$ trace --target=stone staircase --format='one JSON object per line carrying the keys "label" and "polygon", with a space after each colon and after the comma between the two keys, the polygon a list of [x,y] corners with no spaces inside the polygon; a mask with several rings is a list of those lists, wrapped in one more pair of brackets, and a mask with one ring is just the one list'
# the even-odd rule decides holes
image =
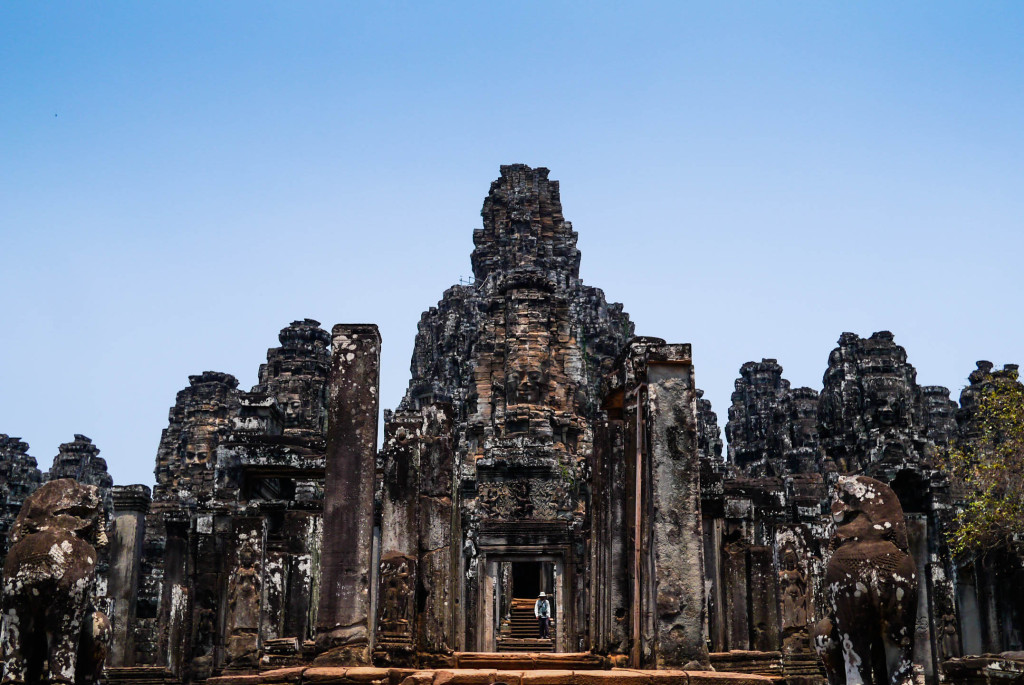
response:
{"label": "stone staircase", "polygon": [[[512,602],[509,621],[503,625],[497,643],[498,652],[554,652],[554,639],[539,639],[538,621],[534,615],[534,607],[535,599],[526,599],[514,598]],[[548,634],[554,635],[554,625],[552,620]]]}

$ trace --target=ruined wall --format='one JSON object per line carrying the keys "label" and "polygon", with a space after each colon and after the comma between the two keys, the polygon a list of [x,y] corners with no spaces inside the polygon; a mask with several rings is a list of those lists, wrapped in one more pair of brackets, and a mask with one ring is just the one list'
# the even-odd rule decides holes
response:
{"label": "ruined wall", "polygon": [[[914,369],[891,333],[883,331],[866,338],[844,332],[829,358],[821,395],[809,388],[790,389],[776,360],[745,363],[736,384],[728,429],[731,470],[720,477],[712,473],[703,485],[704,537],[709,569],[709,629],[713,649],[781,650],[788,670],[812,669],[808,627],[822,616],[821,572],[828,557],[827,541],[830,527],[826,505],[838,474],[854,472],[872,474],[895,489],[906,513],[909,544],[921,580],[915,629],[915,662],[927,681],[935,682],[941,661],[960,654],[955,595],[969,595],[980,607],[991,593],[987,588],[954,589],[956,572],[943,535],[954,511],[947,481],[935,467],[935,457],[961,431],[953,420],[957,413],[946,387],[918,386]],[[981,607],[973,613],[981,623],[990,615]],[[981,384],[989,365],[976,376],[976,384]],[[958,413],[968,425],[968,413]],[[973,391],[967,388],[969,406]]]}
{"label": "ruined wall", "polygon": [[[256,668],[261,657],[267,664],[286,665],[300,661],[313,636],[322,514],[329,336],[314,320],[294,321],[279,334],[280,347],[268,349],[267,362],[260,367],[258,384],[249,392],[240,391],[233,375],[213,371],[189,377],[189,386],[178,393],[157,451],[153,500],[145,511],[134,606],[130,612],[130,649],[121,658],[124,664],[150,664],[165,667],[176,677],[186,680],[206,678],[222,669],[238,671]],[[126,512],[125,526],[135,514]]]}
{"label": "ruined wall", "polygon": [[454,644],[453,623],[452,527],[454,483],[451,407],[435,404],[396,413],[387,412],[384,443],[378,462],[380,470],[377,477],[381,520],[380,569],[375,663],[402,665],[441,663],[444,655],[451,652]]}

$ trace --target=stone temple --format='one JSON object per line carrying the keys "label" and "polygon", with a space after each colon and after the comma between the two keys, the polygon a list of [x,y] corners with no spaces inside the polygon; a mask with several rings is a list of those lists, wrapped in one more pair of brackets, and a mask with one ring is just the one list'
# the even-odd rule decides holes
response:
{"label": "stone temple", "polygon": [[[225,685],[320,682],[401,682],[412,670],[525,663],[585,672],[615,667],[743,674],[746,679],[822,683],[826,675],[813,643],[814,629],[832,606],[824,580],[836,533],[829,504],[847,473],[876,479],[897,496],[901,553],[913,560],[918,587],[904,646],[912,645],[915,683],[967,680],[995,664],[1006,672],[1013,660],[965,661],[966,655],[1024,650],[1024,563],[1010,552],[974,560],[954,559],[944,541],[957,501],[936,460],[943,450],[977,435],[977,397],[994,383],[1017,383],[1017,366],[979,362],[957,404],[946,388],[919,385],[907,353],[886,330],[865,338],[844,332],[828,357],[821,389],[792,388],[774,358],[742,364],[727,413],[725,450],[717,414],[695,384],[691,346],[638,336],[624,308],[581,280],[577,234],[563,216],[558,183],[543,169],[509,164],[489,187],[471,257],[474,282],[450,287],[420,319],[406,395],[378,428],[381,337],[373,324],[338,324],[329,332],[309,318],[286,325],[249,391],[228,373],[204,371],[178,393],[157,446],[154,485],[113,485],[97,447],[83,434],[61,447],[49,474],[41,474],[24,441],[0,434],[0,552],[22,504],[41,483],[67,477],[98,488],[108,519],[109,546],[98,553],[95,603],[111,620],[105,677],[112,682],[189,683],[216,678]],[[539,638],[533,603],[541,592],[552,599],[550,637]],[[344,677],[316,669],[376,666]]]}

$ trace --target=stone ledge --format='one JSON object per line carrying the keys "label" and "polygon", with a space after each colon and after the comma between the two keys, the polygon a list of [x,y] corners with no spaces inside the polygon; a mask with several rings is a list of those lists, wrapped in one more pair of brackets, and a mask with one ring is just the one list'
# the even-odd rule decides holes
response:
{"label": "stone ledge", "polygon": [[611,665],[610,659],[587,652],[570,653],[562,652],[509,652],[505,653],[473,652],[456,652],[454,656],[455,668],[491,668],[517,671],[524,670],[594,670],[607,669]]}
{"label": "stone ledge", "polygon": [[785,682],[785,678],[742,673],[672,670],[650,670],[619,668],[607,670],[590,669],[576,670],[542,668],[510,669],[489,668],[413,669],[362,667],[301,667],[281,669],[252,675],[233,675],[216,677],[205,681],[210,685],[346,685],[614,685],[778,685]]}

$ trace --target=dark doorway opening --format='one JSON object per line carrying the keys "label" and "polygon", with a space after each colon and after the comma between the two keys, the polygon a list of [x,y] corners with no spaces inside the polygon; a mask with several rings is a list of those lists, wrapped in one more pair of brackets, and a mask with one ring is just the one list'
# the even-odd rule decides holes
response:
{"label": "dark doorway opening", "polygon": [[527,598],[536,599],[541,591],[545,592],[548,596],[552,595],[554,579],[554,563],[546,561],[523,561],[521,562],[512,562],[512,597],[523,599]]}
{"label": "dark doorway opening", "polygon": [[536,598],[542,590],[541,583],[541,562],[512,562],[512,593],[515,598]]}

